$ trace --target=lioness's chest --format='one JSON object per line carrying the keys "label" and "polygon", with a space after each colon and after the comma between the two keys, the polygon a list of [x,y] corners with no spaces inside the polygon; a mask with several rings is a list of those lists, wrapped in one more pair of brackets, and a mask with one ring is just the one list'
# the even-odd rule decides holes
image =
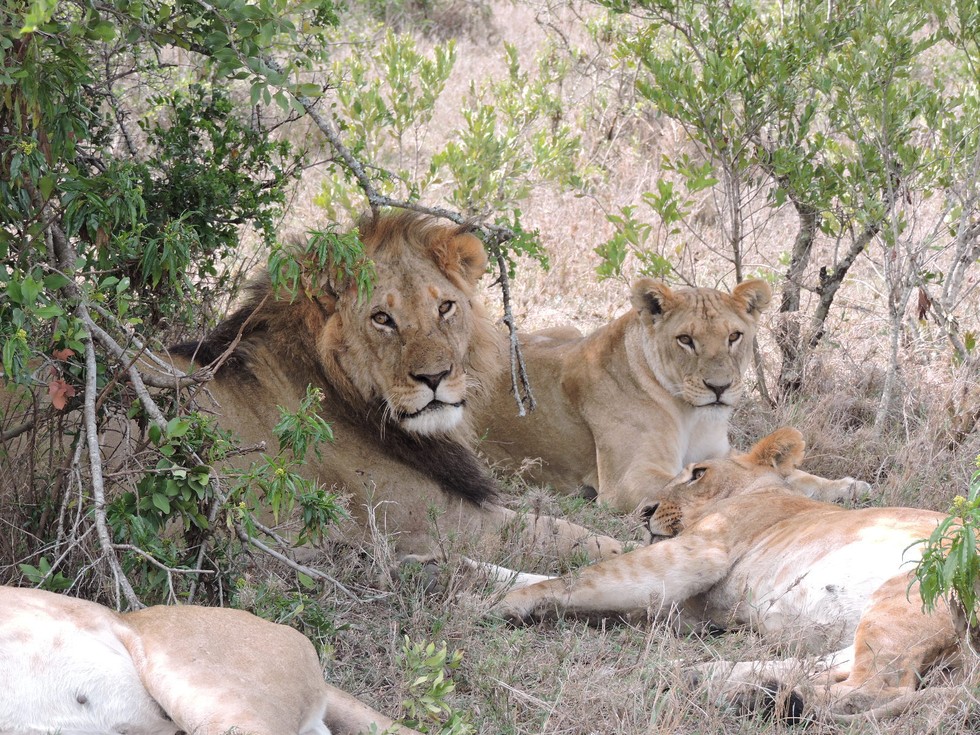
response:
{"label": "lioness's chest", "polygon": [[730,448],[728,437],[728,425],[731,409],[723,407],[703,407],[691,411],[684,419],[682,428],[686,441],[682,442],[683,454],[681,466],[714,458],[720,458],[728,455]]}

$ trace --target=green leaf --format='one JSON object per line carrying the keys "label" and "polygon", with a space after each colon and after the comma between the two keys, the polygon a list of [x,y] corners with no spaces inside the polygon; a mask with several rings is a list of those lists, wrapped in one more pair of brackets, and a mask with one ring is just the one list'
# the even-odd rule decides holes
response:
{"label": "green leaf", "polygon": [[178,438],[184,436],[190,428],[190,422],[184,419],[174,418],[168,421],[166,433],[168,438]]}
{"label": "green leaf", "polygon": [[167,497],[160,493],[154,493],[152,497],[153,505],[165,514],[170,514],[171,510],[171,506]]}
{"label": "green leaf", "polygon": [[45,290],[53,291],[61,289],[70,282],[68,278],[59,273],[53,273],[44,277],[43,282]]}

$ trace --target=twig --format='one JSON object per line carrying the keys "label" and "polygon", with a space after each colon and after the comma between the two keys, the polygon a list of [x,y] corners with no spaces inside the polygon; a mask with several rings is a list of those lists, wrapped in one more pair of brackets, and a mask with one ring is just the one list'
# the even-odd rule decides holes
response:
{"label": "twig", "polygon": [[[213,377],[213,372],[206,367],[191,374],[180,374],[171,367],[171,375],[165,379],[151,375],[143,375],[135,368],[134,359],[113,337],[95,323],[90,316],[87,316],[87,325],[95,337],[111,355],[122,362],[128,362],[127,371],[131,377],[134,373],[139,376],[139,381],[141,385],[145,384],[160,388],[184,387],[209,382]],[[134,340],[134,344],[141,353],[152,354],[145,346]]]}
{"label": "twig", "polygon": [[490,677],[491,681],[520,698],[546,712],[552,714],[556,709],[555,705],[516,688],[500,679],[495,677]]}
{"label": "twig", "polygon": [[324,573],[294,561],[285,555],[273,549],[247,533],[240,523],[235,523],[234,526],[240,539],[244,542],[250,544],[266,554],[278,560],[298,572],[330,583],[340,590],[353,601],[360,603],[361,601],[357,596],[337,580]]}
{"label": "twig", "polygon": [[491,253],[497,263],[504,310],[504,322],[509,329],[511,380],[515,401],[518,407],[518,416],[525,417],[528,411],[532,411],[537,407],[531,388],[524,357],[522,352],[512,311],[510,293],[509,280],[506,261],[501,251],[497,240],[491,240],[490,245]]}
{"label": "twig", "polygon": [[85,330],[86,370],[86,385],[84,399],[84,418],[86,438],[88,448],[94,507],[95,522],[101,548],[107,559],[116,581],[131,608],[138,609],[143,606],[122,569],[118,558],[114,552],[106,518],[106,503],[102,472],[101,458],[96,419],[95,403],[97,390],[97,368],[93,334],[88,327],[92,323],[84,301],[79,301],[77,312]]}
{"label": "twig", "polygon": [[98,304],[92,304],[93,308],[102,316],[115,324],[116,328],[125,334],[128,341],[138,350],[141,357],[145,356],[165,373],[170,379],[166,385],[159,386],[149,381],[145,381],[151,386],[164,388],[179,387],[184,387],[193,383],[206,382],[214,376],[208,376],[205,367],[189,375],[175,369],[173,364],[162,359],[152,350],[147,347],[138,337],[132,328],[122,323],[109,311]]}
{"label": "twig", "polygon": [[[62,495],[58,519],[58,527],[54,549],[56,554],[64,540],[65,527],[64,522],[68,507],[71,483],[69,482]],[[85,444],[85,441],[77,441],[72,459],[69,468],[78,468],[81,460],[81,454]],[[83,506],[80,497],[79,508]],[[76,544],[69,544],[69,550]],[[53,569],[57,565],[52,565]]]}
{"label": "twig", "polygon": [[[48,570],[41,579],[36,582],[37,588],[42,588],[46,581],[54,575],[62,563],[74,549],[74,544],[58,556],[50,565]],[[87,530],[78,538],[77,542],[80,543],[92,529],[90,525]],[[58,548],[57,544],[52,548],[56,552]],[[79,441],[79,445],[83,444]]]}
{"label": "twig", "polygon": [[35,421],[32,419],[18,426],[0,432],[0,441],[6,442],[7,441],[13,439],[31,429],[35,426]]}
{"label": "twig", "polygon": [[139,547],[129,544],[114,544],[113,548],[120,551],[129,551],[137,554],[153,565],[169,574],[215,574],[214,570],[195,568],[191,569],[185,568],[174,568],[167,566]]}

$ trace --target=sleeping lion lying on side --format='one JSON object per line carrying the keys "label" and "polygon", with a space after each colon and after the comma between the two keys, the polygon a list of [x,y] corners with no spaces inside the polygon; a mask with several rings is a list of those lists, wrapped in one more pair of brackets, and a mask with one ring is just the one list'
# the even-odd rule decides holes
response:
{"label": "sleeping lion lying on side", "polygon": [[918,698],[923,677],[933,668],[956,659],[959,643],[949,608],[942,602],[933,613],[925,613],[913,571],[925,540],[945,516],[936,512],[905,507],[848,509],[802,496],[784,481],[803,457],[804,441],[797,430],[784,427],[757,443],[748,454],[690,464],[667,488],[661,500],[644,508],[652,545],[559,578],[517,574],[517,585],[540,581],[510,591],[494,609],[509,619],[525,621],[554,612],[588,615],[679,609],[720,627],[749,626],[770,642],[793,646],[801,658],[744,662],[715,661],[698,667],[693,676],[723,702],[741,704],[766,693],[784,703],[783,713],[793,719],[807,711],[832,720],[871,710],[877,716],[898,714]]}

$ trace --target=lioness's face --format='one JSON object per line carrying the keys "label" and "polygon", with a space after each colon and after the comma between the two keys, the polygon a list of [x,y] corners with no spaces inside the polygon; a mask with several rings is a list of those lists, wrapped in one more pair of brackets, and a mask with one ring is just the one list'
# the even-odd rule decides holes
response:
{"label": "lioness's face", "polygon": [[676,476],[663,491],[663,500],[647,505],[641,511],[649,532],[651,542],[677,535],[703,515],[710,513],[714,505],[727,498],[763,489],[786,487],[785,477],[802,461],[804,446],[802,437],[797,430],[783,427],[757,442],[747,454],[692,463]]}
{"label": "lioness's face", "polygon": [[645,277],[634,284],[632,299],[646,327],[643,349],[648,364],[661,385],[677,398],[696,408],[732,408],[744,393],[743,375],[750,358],[759,314],[769,302],[771,293],[767,283],[758,280],[741,283],[730,295],[714,289],[698,288],[671,289],[659,281]]}
{"label": "lioness's face", "polygon": [[470,235],[458,235],[439,242],[434,249],[421,243],[388,243],[373,254],[377,276],[370,299],[359,301],[354,293],[338,299],[336,317],[342,321],[343,344],[339,360],[366,400],[381,399],[390,417],[410,433],[433,434],[450,431],[462,422],[467,397],[469,358],[478,320],[486,318],[472,288],[485,269],[486,260],[481,243]]}

